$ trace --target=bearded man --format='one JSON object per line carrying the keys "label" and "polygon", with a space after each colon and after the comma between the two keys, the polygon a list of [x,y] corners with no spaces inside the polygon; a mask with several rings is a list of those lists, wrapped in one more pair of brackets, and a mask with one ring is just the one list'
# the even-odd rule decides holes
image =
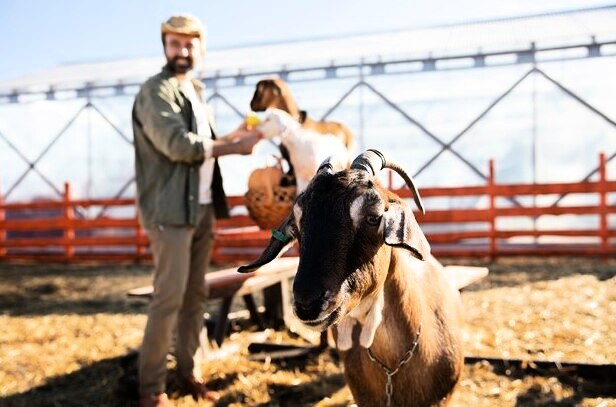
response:
{"label": "bearded man", "polygon": [[205,54],[205,29],[198,19],[189,15],[175,15],[161,25],[162,42],[167,63],[160,73],[150,78],[143,84],[135,98],[132,114],[134,137],[137,197],[140,222],[148,234],[155,265],[153,297],[149,305],[147,322],[139,359],[140,406],[171,406],[165,392],[166,372],[166,359],[176,327],[175,353],[179,382],[196,398],[218,399],[217,393],[207,389],[201,377],[195,358],[197,352],[207,294],[204,277],[208,268],[213,239],[214,218],[229,217],[218,157],[230,154],[250,155],[259,138],[255,130],[249,131],[244,124],[226,136],[217,138],[213,115],[202,95],[205,86],[192,74]]}

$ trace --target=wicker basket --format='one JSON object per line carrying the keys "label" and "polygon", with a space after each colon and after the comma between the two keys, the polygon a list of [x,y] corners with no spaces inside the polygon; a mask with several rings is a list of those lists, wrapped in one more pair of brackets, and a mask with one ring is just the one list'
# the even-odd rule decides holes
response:
{"label": "wicker basket", "polygon": [[266,230],[278,227],[286,218],[292,208],[296,193],[296,186],[282,187],[278,186],[273,188],[273,193],[274,199],[270,202],[266,202],[267,193],[265,189],[250,190],[245,193],[245,204],[248,210],[250,216],[260,228]]}
{"label": "wicker basket", "polygon": [[279,184],[283,176],[282,170],[271,168],[265,169],[258,169],[254,171],[249,182],[249,188],[245,195],[245,204],[248,210],[250,216],[260,228],[266,230],[278,227],[285,219],[291,210],[296,194],[296,186],[280,186]]}

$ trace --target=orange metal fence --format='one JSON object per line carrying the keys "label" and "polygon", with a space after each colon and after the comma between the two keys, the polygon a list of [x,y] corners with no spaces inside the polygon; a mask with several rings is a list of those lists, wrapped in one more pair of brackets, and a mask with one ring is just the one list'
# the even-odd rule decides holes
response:
{"label": "orange metal fence", "polygon": [[[418,215],[418,222],[430,230],[427,234],[437,256],[470,256],[547,255],[558,254],[608,257],[616,255],[616,229],[611,217],[616,215],[616,206],[613,198],[616,194],[616,181],[608,181],[606,173],[606,160],[603,153],[600,157],[598,180],[570,183],[532,184],[496,184],[492,161],[486,185],[456,187],[421,188],[423,199],[439,198],[486,197],[487,205],[477,208],[430,210],[424,216]],[[147,236],[140,227],[136,215],[134,199],[106,199],[72,200],[69,185],[65,183],[64,200],[21,203],[3,203],[0,196],[0,261],[26,260],[47,261],[63,261],[138,262],[151,260]],[[246,214],[239,214],[217,222],[213,262],[224,263],[253,260],[269,240],[270,232],[260,230]],[[597,217],[596,227],[567,229],[561,228],[508,228],[499,226],[499,220],[514,217],[536,218],[564,215]],[[502,204],[498,202],[523,196],[564,195],[569,194],[591,194],[599,198],[597,203],[580,206],[551,205],[547,206]],[[229,197],[230,207],[242,212],[243,196]],[[405,188],[393,190],[403,197],[410,197],[410,191]],[[112,216],[108,214],[110,209],[119,210],[123,215]],[[100,208],[98,216],[83,214]]]}

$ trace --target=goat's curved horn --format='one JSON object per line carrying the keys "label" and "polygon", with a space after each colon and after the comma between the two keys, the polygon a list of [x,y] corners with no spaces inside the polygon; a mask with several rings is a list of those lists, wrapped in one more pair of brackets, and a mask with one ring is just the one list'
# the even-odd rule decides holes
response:
{"label": "goat's curved horn", "polygon": [[412,177],[406,173],[406,172],[399,164],[394,161],[390,161],[386,163],[385,167],[392,170],[399,174],[405,181],[407,185],[411,190],[413,194],[414,200],[417,206],[424,215],[425,211],[421,197]]}
{"label": "goat's curved horn", "polygon": [[238,272],[243,273],[247,273],[252,272],[275,259],[286,251],[286,249],[290,248],[296,239],[293,230],[292,224],[295,220],[292,211],[285,221],[276,229],[272,231],[272,236],[268,245],[264,250],[258,259],[248,264],[238,268]]}
{"label": "goat's curved horn", "polygon": [[331,157],[326,158],[320,165],[317,171],[317,174],[326,173],[333,174],[333,166],[331,162],[333,157],[329,156]]}
{"label": "goat's curved horn", "polygon": [[346,157],[342,157],[339,155],[330,156],[322,162],[317,171],[317,175],[323,172],[322,171],[330,174],[334,174],[347,168],[347,164],[348,158]]}
{"label": "goat's curved horn", "polygon": [[397,163],[392,160],[386,160],[385,156],[380,151],[373,149],[369,149],[362,154],[355,158],[351,166],[352,169],[362,169],[374,175],[379,171],[385,168],[391,169],[400,175],[404,180],[413,193],[414,201],[422,213],[425,214],[425,211],[421,197],[412,177]]}
{"label": "goat's curved horn", "polygon": [[366,171],[372,175],[376,175],[378,171],[385,167],[386,162],[385,158],[382,153],[377,150],[369,149],[355,158],[351,165],[351,169],[360,169]]}

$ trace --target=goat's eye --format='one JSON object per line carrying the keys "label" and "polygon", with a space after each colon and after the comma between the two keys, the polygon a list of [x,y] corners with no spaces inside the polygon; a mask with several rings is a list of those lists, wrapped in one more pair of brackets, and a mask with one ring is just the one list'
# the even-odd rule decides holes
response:
{"label": "goat's eye", "polygon": [[375,226],[379,225],[381,220],[381,216],[369,215],[365,217],[365,219],[368,224],[374,226]]}

